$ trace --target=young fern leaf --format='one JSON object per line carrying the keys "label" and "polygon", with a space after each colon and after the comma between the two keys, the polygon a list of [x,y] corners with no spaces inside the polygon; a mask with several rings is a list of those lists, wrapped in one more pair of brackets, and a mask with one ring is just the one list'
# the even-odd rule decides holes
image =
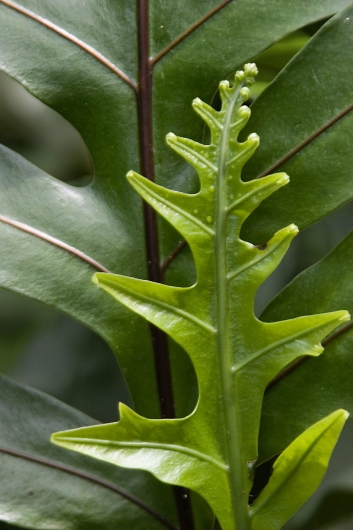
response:
{"label": "young fern leaf", "polygon": [[253,83],[257,70],[255,64],[246,64],[244,70],[236,73],[233,87],[226,80],[220,83],[222,107],[218,112],[197,98],[192,105],[211,130],[211,144],[205,145],[170,134],[166,137],[168,144],[195,168],[200,178],[200,191],[192,195],[166,189],[131,171],[127,176],[134,189],[181,233],[191,247],[197,271],[197,283],[190,288],[180,288],[112,274],[95,274],[94,281],[119,301],[167,333],[186,350],[193,362],[198,379],[199,399],[196,409],[187,418],[168,420],[152,420],[141,417],[124,405],[120,405],[120,422],[112,424],[78,429],[53,435],[53,441],[60,445],[121,466],[147,470],[166,483],[183,486],[196,491],[208,501],[224,530],[249,530],[258,517],[253,516],[248,504],[249,492],[252,485],[252,470],[257,458],[257,443],[263,394],[268,383],[286,366],[302,355],[318,356],[323,350],[319,342],[336,327],[349,318],[346,310],[273,323],[263,323],[254,316],[254,296],[259,286],[277,266],[297,232],[297,227],[292,225],[277,232],[265,246],[260,248],[241,240],[239,235],[243,222],[264,199],[290,180],[286,174],[280,173],[249,182],[241,181],[241,169],[260,143],[258,136],[252,133],[244,143],[237,142],[238,134],[250,118],[250,108],[241,105],[250,95],[249,86]]}

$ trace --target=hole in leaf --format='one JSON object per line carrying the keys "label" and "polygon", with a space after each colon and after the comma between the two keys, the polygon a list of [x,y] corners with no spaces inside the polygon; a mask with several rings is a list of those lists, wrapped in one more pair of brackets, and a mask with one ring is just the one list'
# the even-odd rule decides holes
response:
{"label": "hole in leaf", "polygon": [[15,151],[44,171],[58,179],[75,186],[84,186],[93,182],[94,167],[89,151],[78,131],[66,120],[56,112],[30,94],[17,82],[4,73],[0,71],[0,143]]}
{"label": "hole in leaf", "polygon": [[174,399],[176,410],[176,417],[181,418],[187,416],[195,409],[198,398],[198,387],[196,373],[194,367],[190,358],[183,348],[171,339],[169,339],[170,357],[172,375]]}
{"label": "hole in leaf", "polygon": [[276,456],[267,461],[260,465],[255,468],[255,472],[253,484],[252,488],[249,495],[249,503],[250,505],[254,503],[256,499],[264,488],[268,483],[270,479],[272,473],[272,469],[275,462],[278,456],[277,454]]}

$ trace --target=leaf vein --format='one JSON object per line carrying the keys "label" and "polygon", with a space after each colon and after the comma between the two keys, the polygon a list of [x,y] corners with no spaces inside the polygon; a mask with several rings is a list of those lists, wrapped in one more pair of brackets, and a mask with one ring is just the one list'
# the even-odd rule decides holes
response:
{"label": "leaf vein", "polygon": [[164,56],[176,46],[186,38],[210,18],[217,13],[229,3],[233,0],[224,0],[221,4],[217,6],[213,9],[191,26],[184,32],[156,55],[151,61],[152,67]]}
{"label": "leaf vein", "polygon": [[205,225],[201,221],[190,214],[186,211],[180,208],[150,189],[149,187],[145,185],[139,180],[139,185],[144,191],[150,195],[159,202],[163,203],[166,206],[180,214],[183,217],[185,217],[193,223],[200,227],[204,231],[211,236],[214,236],[214,231],[210,228]]}
{"label": "leaf vein", "polygon": [[26,460],[70,474],[97,484],[110,490],[120,495],[139,507],[140,508],[156,519],[167,528],[171,530],[179,530],[178,528],[168,521],[160,514],[141,500],[117,486],[105,480],[90,474],[58,462],[39,457],[20,451],[0,446],[0,453],[7,454],[7,455]]}
{"label": "leaf vein", "polygon": [[308,329],[302,331],[273,343],[263,349],[256,352],[248,359],[242,363],[234,367],[233,373],[239,372],[248,366],[248,365],[262,357],[271,350],[275,350],[280,347],[295,341],[299,340],[307,334],[317,330],[321,328],[322,323]]}
{"label": "leaf vein", "polygon": [[86,445],[93,443],[97,445],[120,447],[129,449],[130,448],[142,449],[146,448],[178,452],[197,459],[205,461],[222,470],[223,471],[228,471],[228,466],[209,456],[194,449],[189,448],[185,446],[174,444],[151,442],[138,442],[101,440],[85,438],[86,439],[64,437],[60,437],[60,441],[74,442]]}
{"label": "leaf vein", "polygon": [[37,237],[51,244],[68,252],[89,264],[101,272],[109,273],[109,270],[92,258],[76,248],[64,242],[26,224],[9,218],[0,214],[0,222],[1,222],[18,229]]}
{"label": "leaf vein", "polygon": [[[132,289],[128,287],[119,284],[119,288],[129,294],[135,297],[138,295],[139,298],[146,301],[151,304],[154,304],[166,309],[170,312],[190,321],[209,332],[215,334],[216,330],[212,326],[201,320],[195,316],[177,307],[153,298],[143,294],[137,293]],[[113,285],[112,289],[116,289],[115,283],[111,285]],[[111,283],[109,282],[105,282],[106,285]]]}
{"label": "leaf vein", "polygon": [[128,77],[125,73],[102,54],[69,32],[37,14],[9,0],[0,0],[0,3],[39,23],[66,39],[81,48],[109,69],[123,80],[137,93],[137,86],[135,82]]}

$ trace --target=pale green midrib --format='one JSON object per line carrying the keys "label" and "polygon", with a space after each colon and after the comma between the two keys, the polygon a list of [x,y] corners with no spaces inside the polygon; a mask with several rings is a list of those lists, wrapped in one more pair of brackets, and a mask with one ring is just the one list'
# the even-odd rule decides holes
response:
{"label": "pale green midrib", "polygon": [[95,445],[129,448],[144,449],[144,448],[155,449],[173,452],[178,452],[197,459],[205,461],[215,466],[223,471],[227,471],[227,466],[215,459],[205,454],[193,449],[184,446],[164,443],[146,442],[138,442],[101,440],[86,438],[86,439],[70,437],[56,437],[56,441],[86,445],[94,444]]}
{"label": "pale green midrib", "polygon": [[263,260],[264,259],[272,254],[283,242],[283,239],[276,244],[271,247],[266,251],[259,251],[263,253],[261,254],[256,258],[252,260],[243,266],[228,274],[227,278],[230,282],[236,277]]}
{"label": "pale green midrib", "polygon": [[229,103],[220,140],[220,146],[218,162],[218,175],[215,236],[216,272],[217,294],[217,334],[218,338],[220,373],[225,421],[225,429],[227,433],[225,441],[229,468],[228,475],[234,522],[237,530],[250,530],[250,524],[248,501],[246,494],[247,488],[244,482],[244,466],[242,461],[241,446],[239,435],[239,413],[233,389],[234,379],[231,371],[232,365],[232,353],[230,347],[230,336],[227,275],[226,250],[227,199],[227,184],[226,180],[227,164],[227,151],[228,147],[232,114],[242,85],[239,85],[232,98],[228,99]]}
{"label": "pale green midrib", "polygon": [[283,485],[291,479],[310,452],[320,441],[327,432],[337,422],[339,418],[337,418],[334,422],[329,425],[320,435],[320,436],[313,441],[302,454],[296,463],[293,467],[289,474],[284,476],[282,481],[280,481],[276,487],[271,492],[270,496],[264,497],[264,499],[260,501],[260,496],[259,499],[260,502],[250,509],[250,517],[253,518],[259,510],[269,502],[277,493],[281,489]]}
{"label": "pale green midrib", "polygon": [[[248,365],[257,360],[271,350],[274,350],[281,346],[288,344],[295,341],[312,332],[314,332],[319,329],[324,325],[330,322],[326,322],[317,325],[308,329],[306,329],[296,334],[271,344],[265,348],[255,353],[251,358],[240,364],[233,367],[234,374],[236,374],[248,366]],[[318,350],[317,354],[319,355],[320,353]],[[304,353],[300,355],[306,355]]]}
{"label": "pale green midrib", "polygon": [[146,193],[150,195],[159,202],[160,202],[167,206],[178,213],[182,216],[186,218],[194,224],[198,226],[210,236],[214,236],[214,231],[210,228],[205,225],[201,221],[190,214],[187,211],[183,210],[166,199],[165,199],[156,193],[152,191],[149,187],[145,185],[138,178],[138,186],[142,188]]}
{"label": "pale green midrib", "polygon": [[127,287],[120,284],[116,285],[116,284],[112,282],[99,280],[99,283],[101,283],[103,288],[108,288],[113,292],[119,289],[126,293],[131,295],[135,298],[147,301],[148,303],[162,307],[166,309],[170,312],[174,313],[192,322],[198,326],[213,334],[217,333],[216,332],[215,328],[191,314],[179,308],[166,303],[155,299],[146,295],[138,293],[132,289]]}

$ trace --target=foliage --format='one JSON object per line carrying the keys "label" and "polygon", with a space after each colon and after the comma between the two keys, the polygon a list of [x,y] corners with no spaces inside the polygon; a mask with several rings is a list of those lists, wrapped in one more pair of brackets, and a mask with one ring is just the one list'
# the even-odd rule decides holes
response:
{"label": "foliage", "polygon": [[220,84],[222,106],[219,112],[195,98],[193,107],[212,130],[210,146],[168,134],[168,144],[196,168],[201,184],[200,192],[192,195],[165,189],[133,172],[128,173],[129,180],[138,192],[185,237],[193,253],[197,274],[197,284],[188,288],[173,287],[111,274],[96,273],[94,281],[118,300],[166,332],[187,351],[193,362],[197,375],[199,398],[195,411],[185,419],[165,420],[147,420],[121,404],[119,423],[59,433],[53,436],[53,441],[65,447],[120,465],[148,470],[165,482],[193,489],[208,501],[224,530],[280,528],[316,488],[321,479],[339,432],[347,415],[340,410],[308,430],[283,453],[276,464],[273,477],[249,512],[248,504],[252,467],[257,459],[257,442],[263,395],[267,385],[282,369],[302,355],[317,355],[323,351],[317,343],[338,325],[351,317],[344,311],[273,323],[262,323],[254,317],[253,300],[258,287],[277,265],[298,229],[292,225],[276,233],[263,248],[241,241],[239,235],[243,222],[264,199],[290,180],[283,172],[245,183],[241,181],[241,169],[259,144],[259,137],[252,133],[244,143],[237,142],[238,134],[250,117],[250,109],[240,105],[250,97],[248,86],[253,83],[257,70],[255,64],[246,64],[244,70],[236,73],[233,87],[227,81]]}
{"label": "foliage", "polygon": [[[296,222],[301,229],[313,223],[350,199],[350,132],[352,89],[350,70],[352,9],[346,1],[295,2],[259,1],[177,3],[151,2],[148,23],[145,2],[85,2],[84,8],[75,1],[52,2],[0,0],[0,43],[2,68],[34,94],[75,125],[88,146],[95,165],[94,185],[79,189],[57,181],[10,150],[1,147],[1,269],[0,284],[61,309],[101,334],[116,353],[129,385],[136,412],[125,408],[121,425],[134,421],[149,434],[159,430],[160,420],[144,420],[140,417],[171,416],[174,409],[180,419],[165,419],[159,434],[167,440],[178,429],[177,441],[227,465],[225,450],[228,444],[224,428],[212,429],[212,421],[223,426],[227,408],[222,403],[216,414],[210,389],[192,415],[197,389],[193,367],[177,344],[169,342],[174,401],[166,374],[160,376],[163,336],[153,331],[154,351],[148,325],[89,281],[94,270],[109,271],[127,276],[158,281],[158,247],[150,245],[156,230],[153,214],[145,208],[150,267],[146,268],[142,205],[124,177],[128,170],[140,168],[147,178],[153,178],[151,139],[153,134],[154,172],[159,186],[147,184],[138,176],[130,177],[135,186],[157,207],[161,197],[178,201],[180,217],[191,199],[198,200],[195,174],[164,147],[164,136],[170,130],[201,141],[205,127],[191,116],[188,103],[197,95],[210,104],[218,82],[278,40],[301,27],[342,11],[328,21],[273,81],[252,106],[252,122],[243,132],[245,139],[253,129],[261,135],[261,146],[243,170],[244,188],[279,182],[264,175],[277,170],[288,172],[292,183],[268,198],[244,224],[241,237],[259,246],[287,223]],[[328,339],[328,354],[304,363],[270,388],[265,397],[259,444],[261,461],[289,447],[277,462],[273,478],[251,511],[256,528],[266,528],[266,517],[272,517],[270,491],[305,446],[317,440],[313,453],[333,444],[345,416],[342,411],[323,419],[342,405],[351,412],[350,368],[346,368],[350,336],[348,331]],[[207,262],[201,256],[198,237],[174,214],[168,218],[188,240],[195,257],[198,283],[189,289],[196,275],[190,251],[185,247],[166,271],[164,287],[111,275],[109,286],[99,274],[99,283],[161,327],[152,302],[141,304],[122,292],[134,285],[134,297],[143,290],[174,307],[176,293],[183,308],[212,326],[210,307],[216,291],[204,285],[215,280],[216,272],[201,273]],[[251,322],[263,330],[285,330],[285,318],[351,308],[349,255],[350,237],[331,256],[304,274],[273,302],[263,318],[270,323]],[[110,484],[120,479],[127,490],[135,492],[163,516],[159,521],[147,511],[122,508],[121,528],[147,528],[190,524],[182,520],[189,507],[180,500],[187,494],[163,485],[144,472],[121,470],[80,456],[79,466],[94,466],[93,476],[111,472]],[[33,442],[28,445],[19,417],[17,429],[2,442],[1,460],[23,460],[29,479],[45,466],[73,456],[40,440],[32,424]],[[241,376],[251,412],[249,453],[241,459],[242,479],[246,484],[245,462],[255,460],[261,400],[266,385],[282,367],[307,351],[308,344],[295,343],[296,350],[258,375],[260,386],[246,386],[246,369]],[[181,340],[183,320],[172,321],[166,311],[163,324],[192,356],[201,392],[203,381],[212,381],[216,397],[221,383],[214,340],[197,326],[194,339],[204,333],[202,352],[214,366],[202,369],[194,345]],[[4,501],[1,518],[31,528],[47,528],[42,495],[29,495],[24,482],[23,504],[16,503],[11,495]],[[77,528],[94,528],[102,506],[92,504],[92,513],[78,513],[69,490],[63,486],[58,497],[52,488],[53,510],[57,499],[56,520],[50,526],[57,529],[72,520]],[[218,515],[223,506],[233,509],[222,485],[217,495],[190,482],[201,476],[197,461],[191,457],[183,479],[159,476],[168,483],[192,486],[206,497]],[[86,423],[83,418],[51,400],[53,430],[72,428],[75,414],[78,426]],[[178,233],[162,221],[158,226],[161,261],[168,259],[180,239]],[[294,320],[296,326],[327,320],[327,326],[310,339],[310,348],[334,328],[341,314]],[[212,528],[212,516],[198,497],[191,498],[196,528]],[[191,440],[178,427],[196,420],[209,434],[201,440]],[[44,410],[48,399],[24,388],[27,406]],[[321,404],[310,384],[298,394],[314,369]],[[241,318],[250,318],[255,283]],[[267,256],[268,250],[245,245],[246,252]],[[116,511],[106,513],[106,527],[116,524]],[[279,527],[297,507],[293,504],[275,524]],[[9,397],[21,391],[17,385],[5,383]],[[37,445],[48,460],[31,460]],[[300,473],[283,490],[300,487]],[[301,501],[311,493],[319,479],[313,478]],[[209,233],[201,245],[212,255]],[[272,344],[274,337],[258,336],[259,343]],[[274,237],[291,237],[291,230],[283,230]],[[224,527],[232,527],[231,516],[225,513]],[[339,269],[332,265],[337,255],[343,256]],[[93,432],[104,432],[117,427],[95,427]],[[218,316],[217,326],[231,327]],[[47,494],[57,481],[48,479]],[[263,277],[273,268],[269,258]],[[149,26],[149,51],[144,37]],[[327,448],[320,472],[327,465]],[[237,237],[228,243],[243,246]],[[204,197],[211,209],[210,191]],[[230,225],[241,220],[232,214]],[[197,303],[193,298],[197,291],[202,296]],[[297,436],[317,421],[301,438]],[[18,475],[8,478],[18,485]],[[169,411],[162,408],[168,397]],[[166,215],[166,206],[158,207]]]}

